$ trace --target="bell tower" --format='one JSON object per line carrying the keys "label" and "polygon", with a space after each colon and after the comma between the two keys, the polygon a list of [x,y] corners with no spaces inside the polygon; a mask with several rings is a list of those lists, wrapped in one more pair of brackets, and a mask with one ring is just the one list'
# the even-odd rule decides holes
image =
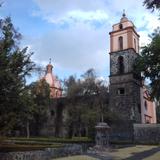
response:
{"label": "bell tower", "polygon": [[139,36],[136,31],[136,29],[132,21],[128,20],[124,12],[121,19],[119,23],[113,25],[112,30],[109,34],[110,34],[110,77],[110,97],[109,106],[111,110],[119,115],[122,119],[127,120],[132,120],[136,122],[140,122],[141,116],[141,107],[140,92],[141,82],[140,78],[137,78],[134,73],[133,66],[135,60],[139,54]]}

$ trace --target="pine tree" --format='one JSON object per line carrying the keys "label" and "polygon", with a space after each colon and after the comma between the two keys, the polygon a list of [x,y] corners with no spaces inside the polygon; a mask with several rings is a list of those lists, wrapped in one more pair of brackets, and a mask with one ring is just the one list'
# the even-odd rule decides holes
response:
{"label": "pine tree", "polygon": [[21,49],[20,50],[19,43],[21,38],[21,34],[17,32],[13,25],[11,21],[11,18],[7,17],[6,19],[1,19],[0,22],[0,134],[10,134],[11,130],[14,128],[16,123],[18,119],[18,115],[20,112],[22,107],[23,107],[21,99],[23,95],[23,93],[25,89],[26,76],[29,75],[34,65],[30,58],[33,53],[27,53],[27,48]]}

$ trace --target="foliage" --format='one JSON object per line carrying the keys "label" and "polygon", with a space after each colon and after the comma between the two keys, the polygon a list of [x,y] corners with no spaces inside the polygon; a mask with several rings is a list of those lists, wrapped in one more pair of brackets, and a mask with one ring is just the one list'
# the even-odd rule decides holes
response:
{"label": "foliage", "polygon": [[68,101],[67,106],[68,117],[66,123],[68,126],[69,137],[76,136],[86,136],[93,137],[94,135],[94,128],[97,122],[102,120],[103,122],[103,113],[107,113],[106,112],[108,108],[108,96],[108,88],[104,83],[103,81],[98,79],[94,70],[93,69],[89,69],[80,77],[82,78],[77,80],[75,76],[71,76],[65,81],[66,87],[65,86]]}
{"label": "foliage", "polygon": [[10,131],[14,128],[19,118],[19,113],[22,108],[24,101],[21,100],[26,98],[23,97],[25,90],[25,77],[30,74],[31,71],[34,65],[30,58],[33,53],[27,53],[27,48],[21,49],[19,47],[19,42],[21,38],[21,34],[17,32],[12,23],[10,18],[8,16],[8,18],[0,20],[0,88],[1,92],[0,97],[0,126],[1,134],[5,134]]}
{"label": "foliage", "polygon": [[153,12],[154,10],[155,9],[160,9],[160,1],[158,0],[146,0],[142,3],[146,6],[147,9],[152,9]]}
{"label": "foliage", "polygon": [[154,98],[154,97],[158,99],[160,98],[160,53],[160,28],[157,28],[154,32],[150,37],[151,38],[151,42],[146,46],[142,48],[141,57],[140,55],[136,61],[135,66],[137,72],[141,72],[142,70],[143,76],[142,74],[143,78],[149,78],[150,82],[150,85],[152,89],[151,92],[151,97]]}
{"label": "foliage", "polygon": [[28,86],[29,90],[30,100],[32,100],[32,106],[31,104],[32,112],[31,111],[32,120],[31,118],[32,122],[33,130],[35,130],[37,136],[39,133],[40,127],[43,125],[47,118],[47,110],[50,104],[50,90],[49,86],[44,79],[41,80],[33,83]]}

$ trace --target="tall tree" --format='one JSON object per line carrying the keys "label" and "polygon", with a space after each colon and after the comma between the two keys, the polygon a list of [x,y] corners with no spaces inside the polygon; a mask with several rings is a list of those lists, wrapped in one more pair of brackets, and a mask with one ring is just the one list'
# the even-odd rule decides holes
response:
{"label": "tall tree", "polygon": [[146,0],[143,2],[147,9],[152,9],[153,12],[155,9],[160,9],[160,1],[158,0]]}
{"label": "tall tree", "polygon": [[68,102],[67,107],[68,115],[67,122],[69,134],[71,136],[76,136],[74,135],[81,136],[93,136],[94,128],[95,125],[97,121],[99,121],[103,119],[103,114],[101,113],[106,113],[107,107],[107,95],[108,89],[100,79],[99,81],[95,73],[94,69],[89,69],[83,74],[81,79],[76,79],[76,77],[72,76],[70,76],[68,80],[66,82],[66,91]]}
{"label": "tall tree", "polygon": [[143,74],[141,75],[145,78],[148,78],[150,81],[150,85],[152,89],[151,92],[152,90],[151,97],[156,97],[158,100],[160,96],[160,53],[160,28],[157,28],[154,32],[150,37],[151,38],[151,42],[149,44],[142,48],[141,56],[136,60],[135,66],[137,71],[140,72],[140,70]]}
{"label": "tall tree", "polygon": [[25,77],[30,74],[31,71],[34,65],[30,58],[32,54],[33,53],[27,53],[27,48],[21,49],[20,50],[19,43],[21,38],[21,34],[17,32],[12,23],[10,18],[8,16],[8,18],[0,20],[0,92],[1,90],[0,99],[0,132],[1,134],[5,134],[9,131],[15,126],[17,118],[17,112],[22,108],[21,104],[19,100],[25,88]]}
{"label": "tall tree", "polygon": [[[151,40],[151,42],[147,45],[144,47],[142,47],[141,55],[138,57],[135,63],[135,66],[136,72],[142,72],[142,76],[144,79],[147,78],[150,80],[151,94],[151,98],[157,98],[158,101],[160,97],[160,55],[159,57],[160,49],[160,28],[158,27],[159,28],[155,29],[153,33],[149,36]],[[152,9],[153,12],[155,9],[160,10],[160,1],[158,0],[145,0],[144,3],[147,9]]]}
{"label": "tall tree", "polygon": [[[31,112],[32,111],[30,115],[32,116],[32,121],[34,125],[34,129],[36,130],[36,135],[38,135],[41,127],[47,119],[47,111],[50,104],[50,89],[48,83],[44,80],[46,79],[41,79],[40,81],[32,83],[29,87],[30,91],[30,95],[32,96],[33,104],[31,108],[32,109]],[[30,110],[30,106],[29,109]]]}

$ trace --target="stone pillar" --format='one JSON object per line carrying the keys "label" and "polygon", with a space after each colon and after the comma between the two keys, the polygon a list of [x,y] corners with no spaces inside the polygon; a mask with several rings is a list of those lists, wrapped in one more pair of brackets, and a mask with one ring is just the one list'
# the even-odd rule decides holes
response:
{"label": "stone pillar", "polygon": [[107,123],[101,122],[96,125],[98,126],[95,126],[96,130],[96,139],[95,137],[96,145],[97,147],[104,148],[109,146],[109,132],[110,128]]}

